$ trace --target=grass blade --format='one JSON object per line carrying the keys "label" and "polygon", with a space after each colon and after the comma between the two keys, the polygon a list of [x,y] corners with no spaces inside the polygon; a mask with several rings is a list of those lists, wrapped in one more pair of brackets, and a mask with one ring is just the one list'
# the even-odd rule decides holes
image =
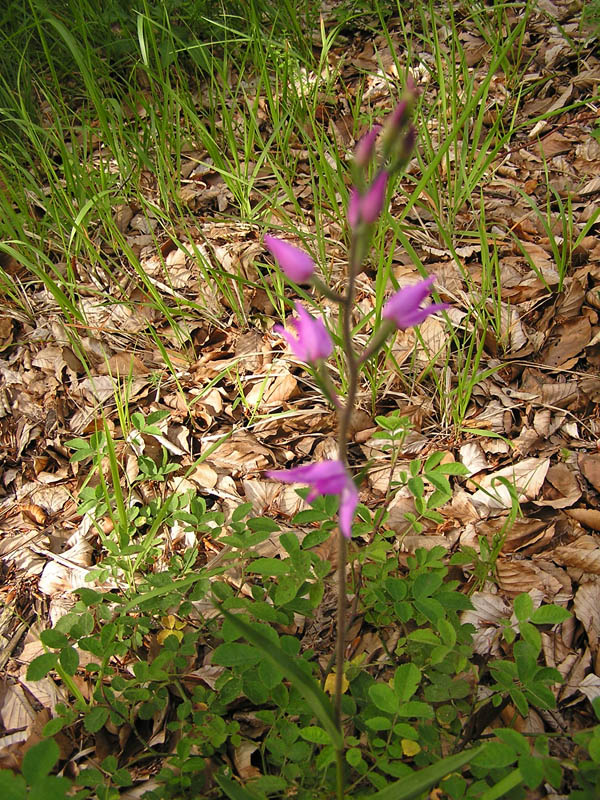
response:
{"label": "grass blade", "polygon": [[270,640],[242,619],[226,610],[220,604],[214,603],[226,619],[243,634],[245,638],[261,651],[264,657],[285,674],[301,693],[320,722],[331,738],[332,743],[336,749],[340,749],[342,745],[342,738],[336,724],[332,705],[326,695],[312,678],[308,677],[292,658],[280,648],[276,648]]}
{"label": "grass blade", "polygon": [[473,759],[483,748],[479,747],[472,749],[447,757],[428,767],[417,772],[409,778],[403,778],[391,784],[384,789],[369,796],[369,800],[411,800],[418,797],[449,774],[459,769]]}

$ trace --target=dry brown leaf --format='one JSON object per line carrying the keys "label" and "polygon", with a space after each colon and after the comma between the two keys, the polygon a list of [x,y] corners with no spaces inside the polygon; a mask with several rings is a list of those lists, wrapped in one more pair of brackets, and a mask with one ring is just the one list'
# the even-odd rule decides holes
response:
{"label": "dry brown leaf", "polygon": [[531,500],[537,497],[544,481],[550,465],[550,458],[529,458],[499,470],[492,474],[484,476],[479,482],[480,487],[474,494],[472,498],[473,503],[482,507],[488,512],[500,509],[507,509],[512,507],[512,499],[508,489],[498,478],[503,478],[513,485],[516,490],[519,501]]}
{"label": "dry brown leaf", "polygon": [[581,584],[576,593],[574,599],[574,611],[577,618],[583,625],[587,634],[589,647],[594,655],[598,652],[598,639],[600,635],[600,577],[596,575],[591,575],[585,582]]}
{"label": "dry brown leaf", "polygon": [[596,539],[589,535],[585,535],[580,537],[568,546],[560,546],[551,551],[551,556],[556,562],[565,566],[580,569],[586,574],[591,575],[600,575],[600,545]]}

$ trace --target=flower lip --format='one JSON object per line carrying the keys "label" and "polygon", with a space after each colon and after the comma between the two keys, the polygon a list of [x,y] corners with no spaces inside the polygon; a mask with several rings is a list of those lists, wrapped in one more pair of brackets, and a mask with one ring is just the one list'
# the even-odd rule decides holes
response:
{"label": "flower lip", "polygon": [[263,240],[266,247],[271,253],[286,276],[296,283],[305,283],[309,281],[314,271],[315,267],[314,261],[305,251],[292,245],[285,241],[267,234]]}
{"label": "flower lip", "polygon": [[354,483],[348,474],[344,465],[340,460],[329,460],[300,466],[286,470],[270,470],[265,473],[267,477],[277,479],[287,483],[306,483],[312,488],[306,498],[309,503],[319,495],[330,494],[338,494],[340,498],[339,516],[341,533],[347,538],[351,538],[351,531],[352,521],[358,500],[358,492]]}
{"label": "flower lip", "polygon": [[430,293],[435,276],[429,276],[428,278],[418,283],[399,290],[389,298],[382,311],[382,316],[392,321],[398,328],[403,329],[420,324],[431,314],[450,308],[447,303],[437,303],[421,308],[421,304]]}
{"label": "flower lip", "polygon": [[275,325],[273,330],[283,335],[296,357],[305,362],[312,363],[329,357],[333,350],[333,343],[325,325],[321,319],[312,317],[300,303],[296,301],[295,306],[298,317],[291,320],[296,332],[295,336],[280,325]]}

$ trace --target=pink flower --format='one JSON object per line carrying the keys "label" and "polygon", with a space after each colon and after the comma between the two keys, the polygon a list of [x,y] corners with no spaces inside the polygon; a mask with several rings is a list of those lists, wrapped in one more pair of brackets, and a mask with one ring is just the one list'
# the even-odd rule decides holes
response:
{"label": "pink flower", "polygon": [[286,470],[274,470],[266,472],[267,477],[273,478],[286,483],[306,483],[312,487],[306,499],[309,503],[318,496],[328,494],[338,494],[340,498],[339,515],[341,533],[347,538],[351,538],[351,530],[353,517],[358,501],[358,493],[354,483],[340,460],[329,460],[301,466]]}
{"label": "pink flower", "polygon": [[428,278],[414,285],[406,287],[397,291],[389,298],[382,311],[382,316],[392,321],[398,328],[403,329],[420,324],[431,314],[449,308],[448,304],[442,303],[432,304],[423,308],[419,307],[430,292],[435,276],[429,276]]}
{"label": "pink flower", "polygon": [[300,360],[310,363],[331,356],[333,345],[328,332],[322,320],[312,317],[300,303],[296,302],[295,307],[298,318],[290,320],[296,331],[296,336],[279,325],[275,325],[273,330],[283,335],[293,352]]}
{"label": "pink flower", "polygon": [[313,259],[306,253],[302,250],[284,241],[269,235],[264,235],[264,244],[276,260],[279,266],[286,276],[296,283],[303,283],[308,282],[314,271],[315,265]]}
{"label": "pink flower", "polygon": [[388,179],[389,175],[386,171],[382,170],[377,175],[367,190],[361,201],[360,215],[363,221],[370,223],[375,222],[379,217],[382,211],[385,199]]}
{"label": "pink flower", "polygon": [[374,150],[377,137],[382,127],[381,125],[376,124],[365,134],[361,138],[355,147],[354,156],[355,163],[360,167],[366,167],[371,159]]}
{"label": "pink flower", "polygon": [[389,115],[386,121],[387,126],[396,130],[397,131],[403,127],[408,118],[410,110],[408,99],[404,98],[398,103],[393,111]]}
{"label": "pink flower", "polygon": [[379,217],[383,209],[386,194],[387,184],[389,173],[383,169],[377,175],[372,182],[363,195],[361,195],[356,187],[351,188],[348,206],[348,221],[351,227],[356,227],[360,222],[371,223],[375,222]]}
{"label": "pink flower", "polygon": [[357,188],[353,186],[350,191],[347,216],[348,216],[348,222],[352,228],[356,227],[360,220],[360,216],[361,196]]}

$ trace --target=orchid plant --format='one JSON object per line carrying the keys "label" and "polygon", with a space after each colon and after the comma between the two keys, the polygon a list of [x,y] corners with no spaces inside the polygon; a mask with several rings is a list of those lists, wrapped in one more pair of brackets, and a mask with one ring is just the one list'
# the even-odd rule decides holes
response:
{"label": "orchid plant", "polygon": [[[348,439],[351,416],[356,403],[361,367],[376,355],[393,332],[420,324],[430,315],[448,308],[446,303],[423,304],[433,288],[434,276],[398,290],[390,296],[382,310],[382,322],[364,351],[357,354],[352,338],[356,278],[368,253],[373,231],[385,208],[390,177],[402,170],[410,158],[415,142],[415,129],[410,119],[416,91],[411,83],[405,94],[383,125],[374,125],[357,144],[352,164],[353,185],[350,190],[346,217],[352,235],[345,293],[339,295],[327,288],[315,273],[315,262],[306,252],[274,236],[266,235],[263,242],[286,277],[296,284],[308,283],[340,305],[348,389],[345,401],[341,402],[321,368],[333,351],[333,342],[322,319],[316,319],[299,303],[294,304],[297,316],[290,321],[294,332],[275,325],[274,330],[282,334],[296,357],[316,368],[321,375],[338,415],[338,458],[286,469],[268,471],[266,476],[288,483],[304,483],[311,487],[306,499],[309,503],[320,495],[339,495],[338,578],[336,664],[334,702],[335,721],[341,735],[341,703],[343,688],[346,635],[346,581],[347,541],[352,536],[352,522],[359,498],[357,488],[351,476],[348,461]],[[342,750],[338,754],[338,796],[343,797],[343,780],[341,776]],[[373,180],[367,181],[367,175],[372,162],[376,162]]]}

